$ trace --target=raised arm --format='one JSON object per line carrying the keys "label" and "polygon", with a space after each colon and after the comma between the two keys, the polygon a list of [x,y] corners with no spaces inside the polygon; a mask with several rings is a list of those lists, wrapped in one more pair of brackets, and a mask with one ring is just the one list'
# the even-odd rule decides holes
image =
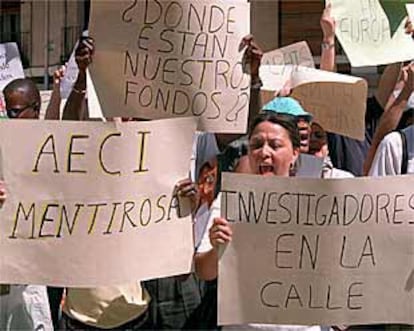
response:
{"label": "raised arm", "polygon": [[[256,117],[262,106],[260,90],[262,83],[259,74],[259,69],[261,64],[261,60],[263,56],[263,52],[259,45],[258,45],[251,34],[243,38],[239,47],[241,50],[245,48],[243,56],[243,68],[244,72],[250,74],[251,78],[248,123],[248,128],[250,124],[250,121]],[[216,138],[218,146],[222,150],[230,143],[236,139],[240,138],[241,134],[216,134]]]}
{"label": "raised arm", "polygon": [[61,81],[65,74],[65,66],[62,66],[54,72],[53,77],[53,88],[51,98],[47,107],[45,115],[45,119],[48,120],[59,120],[60,118],[60,112],[61,98],[60,89]]}
{"label": "raised arm", "polygon": [[92,61],[94,50],[94,42],[92,38],[88,37],[80,39],[78,46],[75,51],[75,59],[79,69],[78,75],[71,92],[69,96],[64,109],[62,118],[65,120],[85,120],[88,116],[87,117],[86,96],[86,71],[88,66]]}
{"label": "raised arm", "polygon": [[321,47],[321,52],[320,69],[327,71],[336,71],[335,55],[335,33],[336,23],[334,19],[331,15],[331,10],[332,6],[331,3],[328,3],[322,14],[320,21],[321,28],[323,33],[323,37]]}
{"label": "raised arm", "polygon": [[407,106],[408,100],[414,90],[414,64],[410,64],[404,71],[407,72],[403,74],[406,76],[404,86],[401,92],[389,109],[385,111],[381,117],[379,124],[376,130],[369,150],[366,159],[364,163],[364,174],[367,175],[370,169],[378,147],[384,137],[389,133],[397,128],[398,124],[401,119],[403,113]]}
{"label": "raised arm", "polygon": [[212,248],[210,250],[203,252],[195,254],[195,266],[196,272],[199,277],[204,280],[211,280],[216,278],[218,274],[218,264],[220,247],[230,242],[232,238],[232,231],[230,226],[226,219],[225,219],[219,217],[214,219],[213,224],[209,230],[208,234]]}
{"label": "raised arm", "polygon": [[399,78],[402,71],[402,63],[394,63],[386,66],[381,76],[379,81],[378,86],[375,92],[375,97],[380,105],[385,111],[389,110],[396,100],[393,96],[393,92],[395,88]]}

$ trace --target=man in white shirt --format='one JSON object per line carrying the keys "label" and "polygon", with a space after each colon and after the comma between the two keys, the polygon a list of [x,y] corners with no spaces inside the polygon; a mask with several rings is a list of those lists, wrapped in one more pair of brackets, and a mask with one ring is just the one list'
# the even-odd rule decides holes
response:
{"label": "man in white shirt", "polygon": [[[377,150],[371,168],[369,172],[369,176],[375,176],[398,175],[402,174],[401,170],[403,161],[403,142],[401,133],[397,131],[390,133],[384,137]],[[414,174],[414,125],[412,125],[402,131],[404,132],[406,138],[407,166],[407,174]]]}

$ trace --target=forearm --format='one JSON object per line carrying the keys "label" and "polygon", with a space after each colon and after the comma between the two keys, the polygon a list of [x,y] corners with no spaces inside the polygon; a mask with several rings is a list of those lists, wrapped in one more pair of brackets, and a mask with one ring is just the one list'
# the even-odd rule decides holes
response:
{"label": "forearm", "polygon": [[51,98],[47,107],[45,114],[45,119],[48,120],[59,120],[60,116],[60,108],[61,102],[60,87],[58,86],[54,86],[51,96]]}
{"label": "forearm", "polygon": [[205,280],[212,280],[217,278],[218,272],[218,257],[217,253],[215,249],[211,249],[210,251],[201,253],[197,253],[194,258],[195,260],[195,267],[196,273],[200,279]]}
{"label": "forearm", "polygon": [[329,71],[333,72],[336,71],[335,65],[336,65],[335,61],[336,57],[335,42],[335,37],[324,37],[322,44],[320,67],[321,70]]}
{"label": "forearm", "polygon": [[386,111],[392,106],[393,102],[388,103],[389,100],[393,92],[401,72],[402,63],[395,63],[387,66],[384,70],[383,74],[382,74],[378,84],[378,87],[375,93],[375,97],[382,108]]}
{"label": "forearm", "polygon": [[84,117],[85,110],[84,108],[86,92],[86,70],[80,70],[76,81],[64,107],[62,119],[65,120],[82,120],[85,116]]}
{"label": "forearm", "polygon": [[[253,86],[250,90],[249,110],[248,119],[248,125],[250,126],[259,113],[262,107],[261,92],[259,85],[255,85],[257,86]],[[257,80],[260,81],[260,79]]]}
{"label": "forearm", "polygon": [[386,112],[382,116],[379,124],[376,130],[364,164],[364,175],[368,175],[370,169],[378,147],[384,137],[389,133],[396,129],[401,118],[407,103],[407,101],[402,98],[398,98],[394,105]]}

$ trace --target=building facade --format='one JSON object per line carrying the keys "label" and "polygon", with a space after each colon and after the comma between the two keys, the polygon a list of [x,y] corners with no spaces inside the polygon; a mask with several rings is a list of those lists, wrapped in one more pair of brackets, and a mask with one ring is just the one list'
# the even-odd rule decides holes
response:
{"label": "building facade", "polygon": [[28,77],[44,77],[46,67],[50,75],[59,64],[66,62],[70,54],[76,41],[80,36],[86,25],[88,9],[88,3],[84,1],[62,0],[38,0],[6,1],[2,0],[0,3],[0,43],[9,42],[16,42],[19,47],[25,72]]}

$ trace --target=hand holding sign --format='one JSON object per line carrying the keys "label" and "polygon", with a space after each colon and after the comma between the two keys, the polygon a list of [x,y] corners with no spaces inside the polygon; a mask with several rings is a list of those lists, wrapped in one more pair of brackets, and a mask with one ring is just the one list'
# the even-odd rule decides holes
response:
{"label": "hand holding sign", "polygon": [[187,178],[179,181],[176,186],[177,193],[179,197],[183,197],[189,199],[191,208],[191,212],[194,213],[197,209],[199,206],[200,200],[200,196],[199,191],[196,184],[195,184],[191,179]]}
{"label": "hand holding sign", "polygon": [[209,231],[209,236],[211,244],[217,251],[220,245],[222,245],[226,244],[230,242],[232,238],[232,230],[229,223],[226,219],[222,218],[215,218],[212,226]]}
{"label": "hand holding sign", "polygon": [[262,57],[263,57],[263,52],[259,45],[256,42],[253,35],[248,35],[242,39],[241,44],[240,42],[239,50],[243,50],[246,46],[247,48],[243,55],[243,68],[244,72],[248,73],[252,76],[257,77],[259,74],[259,69]]}
{"label": "hand holding sign", "polygon": [[80,71],[86,71],[87,68],[90,63],[92,63],[92,59],[94,52],[94,40],[90,37],[82,37],[78,46],[75,51],[75,59],[77,64]]}

